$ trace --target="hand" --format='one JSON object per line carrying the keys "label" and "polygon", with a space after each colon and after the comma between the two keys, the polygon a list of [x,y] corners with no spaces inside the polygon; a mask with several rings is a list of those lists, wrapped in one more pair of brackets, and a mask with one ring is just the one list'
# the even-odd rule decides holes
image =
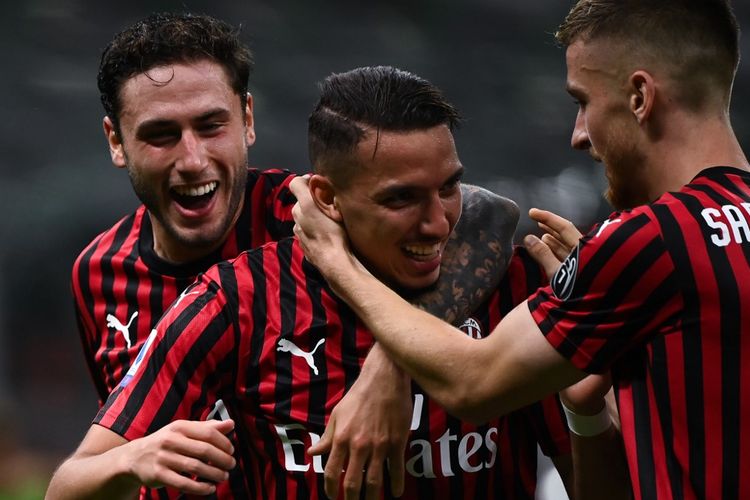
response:
{"label": "hand", "polygon": [[404,488],[404,454],[409,435],[412,407],[410,380],[394,365],[376,345],[368,356],[359,377],[350,390],[334,409],[321,440],[307,451],[313,456],[331,451],[325,468],[325,492],[330,499],[337,498],[342,470],[346,469],[343,485],[345,500],[360,498],[364,468],[366,472],[365,480],[366,499],[378,499],[383,486],[383,462],[388,459],[391,492],[395,496],[401,496]]}
{"label": "hand", "polygon": [[292,213],[295,221],[294,232],[299,241],[307,259],[327,276],[326,269],[335,268],[341,257],[334,256],[335,251],[339,249],[348,250],[348,240],[343,227],[320,210],[313,199],[310,190],[314,188],[314,184],[317,180],[308,175],[297,177],[290,182],[290,190],[298,200],[293,208]]}
{"label": "hand", "polygon": [[128,464],[127,468],[140,483],[150,487],[168,486],[188,494],[205,495],[214,493],[216,489],[215,483],[228,479],[228,471],[235,467],[236,462],[232,455],[235,450],[226,435],[235,427],[232,420],[189,421],[179,420],[171,423],[151,435],[132,441],[123,446],[128,448]]}
{"label": "hand", "polygon": [[529,215],[545,233],[540,239],[530,234],[524,238],[524,244],[531,255],[544,269],[549,279],[553,276],[561,264],[576,246],[582,235],[571,222],[551,212],[533,208],[529,211]]}

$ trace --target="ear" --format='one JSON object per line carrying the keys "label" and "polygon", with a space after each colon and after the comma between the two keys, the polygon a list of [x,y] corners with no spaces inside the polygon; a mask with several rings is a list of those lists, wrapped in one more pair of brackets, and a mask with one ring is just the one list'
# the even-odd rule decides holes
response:
{"label": "ear", "polygon": [[642,70],[640,70],[633,73],[630,77],[629,81],[631,94],[629,101],[630,109],[639,124],[645,123],[651,116],[655,102],[656,94],[656,87],[655,82],[651,74]]}
{"label": "ear", "polygon": [[329,178],[314,173],[309,180],[309,187],[311,195],[318,208],[327,216],[334,221],[341,223],[343,220],[343,216],[340,211],[336,200],[335,189]]}
{"label": "ear", "polygon": [[105,116],[103,120],[103,128],[109,147],[111,158],[114,165],[119,168],[126,168],[126,161],[122,141],[120,136],[116,131],[114,125],[109,116]]}
{"label": "ear", "polygon": [[253,99],[252,95],[248,91],[245,104],[245,127],[246,141],[248,147],[254,144],[256,137],[254,127],[253,104]]}

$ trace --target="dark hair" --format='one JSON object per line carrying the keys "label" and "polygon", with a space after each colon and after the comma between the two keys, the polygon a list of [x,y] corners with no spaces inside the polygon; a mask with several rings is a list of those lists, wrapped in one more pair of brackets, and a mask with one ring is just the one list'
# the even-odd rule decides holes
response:
{"label": "dark hair", "polygon": [[377,135],[382,131],[408,131],[425,129],[444,124],[452,130],[458,126],[461,120],[457,109],[447,101],[440,90],[426,80],[409,72],[386,66],[358,68],[344,73],[332,74],[320,84],[320,97],[309,119],[308,140],[310,161],[315,171],[345,182],[353,167],[351,154],[365,135],[365,127],[376,129]]}
{"label": "dark hair", "polygon": [[613,39],[627,50],[636,53],[636,57],[653,56],[664,66],[668,66],[675,81],[686,84],[684,91],[688,100],[702,100],[710,85],[718,86],[728,96],[740,58],[739,43],[740,30],[728,0],[579,0],[573,7],[555,35],[558,42],[567,47],[579,39],[586,42],[601,38]]}
{"label": "dark hair", "polygon": [[227,23],[205,15],[166,13],[156,13],[133,25],[116,35],[102,53],[97,80],[103,107],[119,133],[119,115],[121,111],[120,91],[125,81],[156,66],[177,63],[183,63],[206,59],[214,61],[224,68],[232,88],[244,103],[247,92],[247,84],[253,62],[251,52],[239,39],[239,32]]}

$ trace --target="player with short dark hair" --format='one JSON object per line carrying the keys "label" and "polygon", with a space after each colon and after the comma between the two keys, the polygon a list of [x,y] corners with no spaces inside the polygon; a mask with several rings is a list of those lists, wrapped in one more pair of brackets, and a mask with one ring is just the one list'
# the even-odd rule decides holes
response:
{"label": "player with short dark hair", "polygon": [[[93,240],[76,260],[72,275],[72,287],[85,358],[102,404],[126,375],[160,316],[175,301],[184,299],[185,290],[199,274],[221,260],[236,257],[240,252],[292,235],[291,207],[295,200],[287,188],[294,175],[290,171],[248,169],[247,149],[255,140],[252,97],[247,90],[253,55],[240,39],[238,30],[224,22],[205,15],[157,13],[125,29],[114,37],[102,54],[98,82],[106,115],[103,124],[114,165],[127,169],[134,191],[144,204]],[[452,322],[463,318],[500,280],[491,273],[473,273],[474,268],[504,269],[518,210],[508,201],[481,189],[467,190],[467,216],[459,230],[460,238],[451,242],[440,285],[413,300]],[[339,412],[344,419],[372,420],[374,426],[390,420],[395,412],[390,406],[358,404],[365,416],[355,412]],[[472,217],[488,207],[498,208],[489,231]],[[385,400],[389,387],[376,363],[372,376],[384,386],[380,392]],[[366,380],[348,393],[350,402],[359,392],[370,392]],[[168,490],[150,492],[164,498]]]}
{"label": "player with short dark hair", "polygon": [[[306,253],[392,356],[427,392],[451,411],[477,422],[498,416],[581,379],[588,372],[612,371],[633,490],[637,498],[746,498],[750,493],[748,470],[750,419],[745,388],[750,377],[750,343],[742,341],[750,327],[750,167],[728,119],[731,88],[738,61],[738,25],[726,0],[579,0],[559,30],[558,39],[566,46],[567,90],[580,105],[571,144],[603,162],[609,181],[609,199],[619,210],[582,239],[548,286],[508,314],[486,340],[471,342],[448,325],[417,311],[363,270],[346,248],[343,232],[306,199],[297,222]],[[605,410],[591,414],[571,407],[569,427],[586,432],[602,431],[612,424]],[[532,236],[528,241],[532,249],[541,243]]]}
{"label": "player with short dark hair", "polygon": [[[217,493],[238,498],[324,498],[323,459],[306,457],[303,451],[321,435],[330,412],[357,377],[374,340],[364,326],[307,261],[296,239],[286,239],[240,254],[239,258],[213,266],[167,311],[150,336],[136,363],[100,412],[79,449],[56,473],[49,490],[59,497],[132,492],[133,476],[142,481],[158,465],[169,468],[169,484],[189,493]],[[442,256],[462,212],[461,166],[451,132],[457,113],[430,83],[407,72],[385,67],[359,69],[329,77],[321,89],[322,99],[310,118],[310,142],[326,144],[315,157],[311,188],[319,204],[349,228],[351,241],[371,271],[407,295],[435,285],[438,278]],[[569,442],[556,398],[479,427],[460,421],[433,404],[415,387],[410,453],[406,456],[406,497],[463,498],[534,498],[537,442],[551,455],[567,454]],[[541,280],[541,269],[528,258],[514,257],[504,282],[465,330],[481,336],[529,291],[526,285]],[[170,442],[171,459],[160,462],[137,444],[161,439]],[[327,153],[343,161],[344,177],[327,174],[337,167],[326,162]],[[232,419],[198,427],[205,415],[225,415]],[[363,115],[352,110],[362,106],[371,110]],[[339,98],[338,89],[351,94],[348,99]],[[123,465],[133,463],[144,475]],[[223,435],[233,430],[232,442]]]}

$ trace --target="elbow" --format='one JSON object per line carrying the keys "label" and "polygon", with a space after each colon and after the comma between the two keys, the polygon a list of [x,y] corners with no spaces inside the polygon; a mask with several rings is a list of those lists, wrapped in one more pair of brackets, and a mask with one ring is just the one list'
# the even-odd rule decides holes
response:
{"label": "elbow", "polygon": [[502,415],[504,412],[494,404],[492,396],[487,392],[485,383],[461,383],[439,395],[435,398],[441,406],[445,408],[447,412],[468,423],[475,425],[481,425],[492,419]]}

